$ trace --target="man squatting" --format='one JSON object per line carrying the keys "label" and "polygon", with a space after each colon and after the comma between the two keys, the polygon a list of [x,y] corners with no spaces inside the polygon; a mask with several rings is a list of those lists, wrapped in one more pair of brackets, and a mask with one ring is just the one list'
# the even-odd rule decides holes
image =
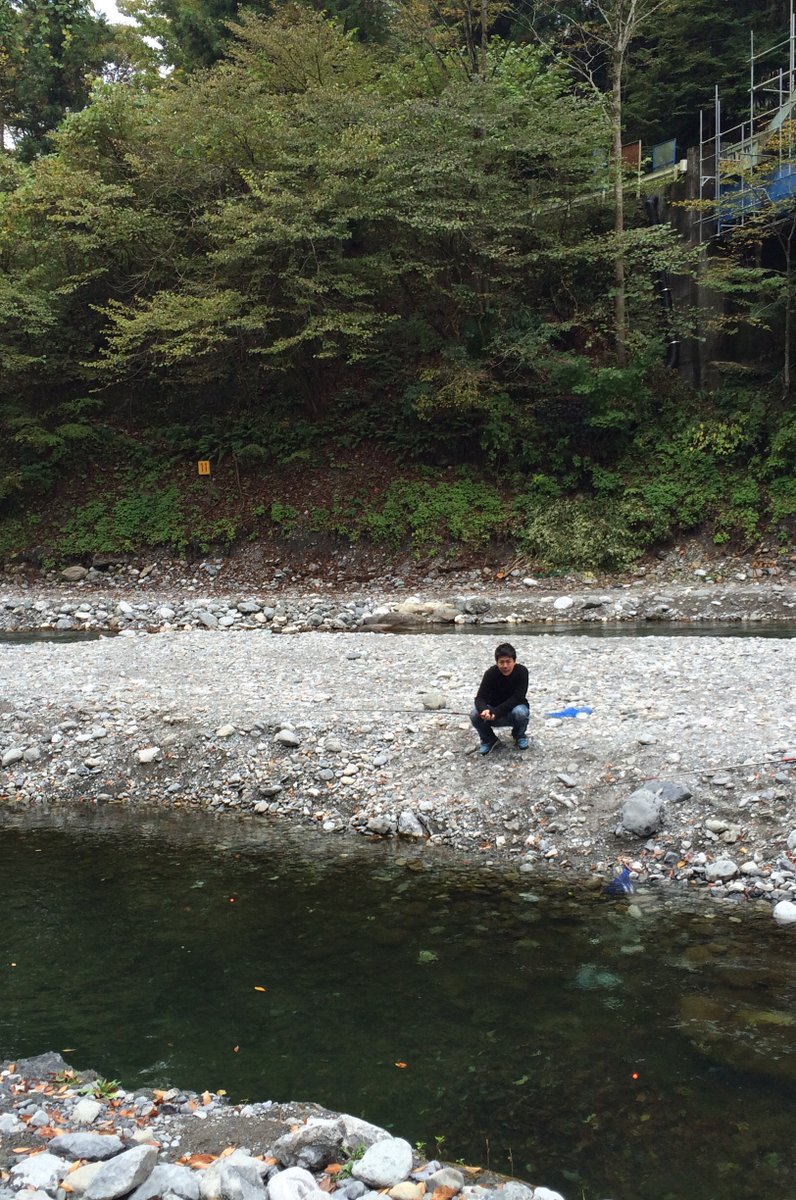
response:
{"label": "man squatting", "polygon": [[488,754],[499,741],[494,731],[496,727],[511,727],[514,741],[518,749],[525,750],[530,746],[526,735],[529,718],[529,707],[527,699],[528,679],[528,669],[516,661],[516,650],[509,643],[501,643],[495,650],[496,663],[485,672],[478,689],[470,719],[480,738],[479,752],[483,755]]}

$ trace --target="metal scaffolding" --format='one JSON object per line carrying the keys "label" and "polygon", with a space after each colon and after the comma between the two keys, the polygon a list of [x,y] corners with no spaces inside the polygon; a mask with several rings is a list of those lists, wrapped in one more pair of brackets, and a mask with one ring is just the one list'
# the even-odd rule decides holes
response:
{"label": "metal scaffolding", "polygon": [[[766,201],[796,192],[796,166],[793,162],[794,141],[793,122],[796,106],[796,19],[794,0],[790,0],[789,36],[772,46],[756,52],[754,33],[750,33],[750,71],[748,117],[739,123],[726,129],[722,127],[722,108],[719,87],[715,88],[712,110],[699,112],[699,200],[708,202],[696,220],[699,242],[710,240],[732,225],[741,224]],[[787,55],[787,66],[772,67],[772,61],[783,61]]]}

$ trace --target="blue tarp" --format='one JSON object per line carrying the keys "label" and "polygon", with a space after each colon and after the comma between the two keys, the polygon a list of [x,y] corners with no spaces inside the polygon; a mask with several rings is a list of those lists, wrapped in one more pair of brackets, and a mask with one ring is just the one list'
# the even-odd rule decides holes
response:
{"label": "blue tarp", "polygon": [[750,214],[768,205],[773,205],[785,213],[796,210],[796,163],[788,161],[771,168],[770,172],[761,172],[757,177],[753,186],[739,181],[722,184],[721,189],[721,202],[719,216],[719,229],[725,229],[735,224],[746,214]]}

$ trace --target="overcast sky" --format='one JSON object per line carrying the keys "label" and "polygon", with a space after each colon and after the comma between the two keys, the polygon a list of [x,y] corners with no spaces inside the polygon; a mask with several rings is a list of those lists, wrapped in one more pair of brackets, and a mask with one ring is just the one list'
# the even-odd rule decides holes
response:
{"label": "overcast sky", "polygon": [[116,7],[115,0],[93,0],[93,5],[97,12],[102,13],[111,23],[134,23],[131,19],[121,15]]}

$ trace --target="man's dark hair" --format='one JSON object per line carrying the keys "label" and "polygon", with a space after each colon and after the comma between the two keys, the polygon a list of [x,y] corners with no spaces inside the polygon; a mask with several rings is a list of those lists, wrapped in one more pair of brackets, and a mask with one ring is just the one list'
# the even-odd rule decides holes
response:
{"label": "man's dark hair", "polygon": [[512,659],[516,662],[517,656],[515,648],[510,643],[500,643],[495,650],[495,662],[502,657],[508,657]]}

